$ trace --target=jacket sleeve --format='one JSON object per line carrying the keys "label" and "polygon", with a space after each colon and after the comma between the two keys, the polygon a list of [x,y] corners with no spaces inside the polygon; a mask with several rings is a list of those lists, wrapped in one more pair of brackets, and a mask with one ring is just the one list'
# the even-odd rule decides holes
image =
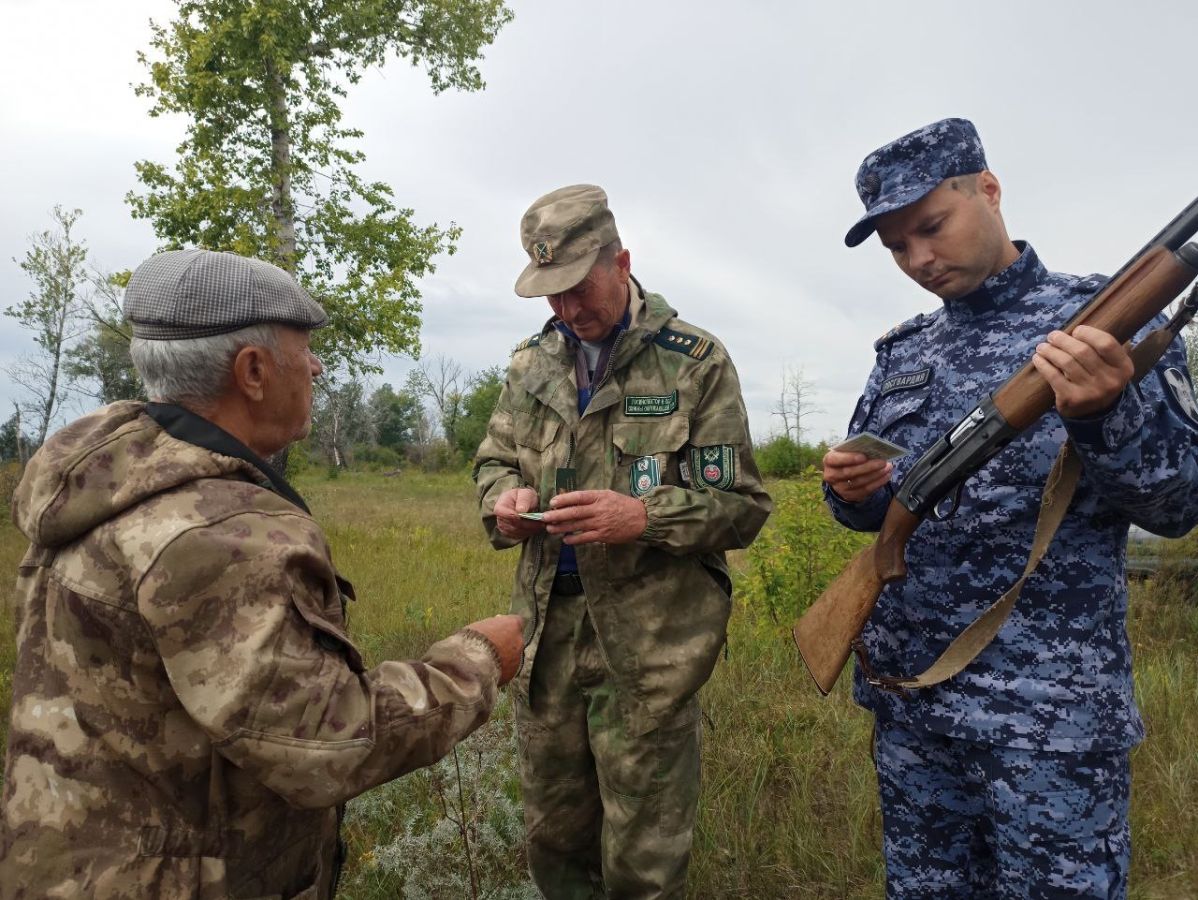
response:
{"label": "jacket sleeve", "polygon": [[482,520],[490,542],[498,550],[518,545],[520,541],[505,537],[498,531],[494,508],[497,500],[506,490],[526,486],[520,471],[514,438],[513,417],[510,399],[510,371],[509,379],[505,382],[498,401],[489,421],[486,434],[475,455],[473,477],[477,489]]}
{"label": "jacket sleeve", "polygon": [[297,514],[243,513],[187,532],[172,540],[141,579],[137,593],[139,610],[155,641],[174,692],[188,715],[208,734],[218,752],[297,808],[327,808],[409,771],[433,763],[487,719],[497,695],[498,656],[488,640],[466,629],[432,645],[418,662],[387,661],[367,671],[341,626],[341,599],[324,540],[314,521]]}
{"label": "jacket sleeve", "polygon": [[[893,492],[887,484],[862,501],[855,503],[842,499],[826,482],[822,485],[825,500],[836,520],[850,529],[865,532],[875,532],[880,530]],[[876,430],[873,413],[885,372],[879,353],[879,358],[869,376],[862,394],[859,398],[849,424],[847,436]]]}
{"label": "jacket sleeve", "polygon": [[1166,536],[1182,536],[1198,523],[1198,408],[1187,369],[1185,351],[1180,341],[1176,339],[1156,366],[1137,384],[1128,384],[1115,406],[1106,414],[1088,419],[1064,419],[1065,426],[1081,457],[1087,476],[1103,499],[1132,522],[1148,530]]}
{"label": "jacket sleeve", "polygon": [[699,455],[706,448],[717,448],[721,455],[720,474],[715,486],[704,482],[700,471],[691,464],[690,487],[660,486],[653,488],[643,498],[647,512],[647,528],[639,540],[677,555],[729,550],[748,546],[760,530],[772,509],[772,502],[764,487],[754,459],[746,412],[735,368],[720,347],[720,357],[713,360],[690,420],[689,443]]}

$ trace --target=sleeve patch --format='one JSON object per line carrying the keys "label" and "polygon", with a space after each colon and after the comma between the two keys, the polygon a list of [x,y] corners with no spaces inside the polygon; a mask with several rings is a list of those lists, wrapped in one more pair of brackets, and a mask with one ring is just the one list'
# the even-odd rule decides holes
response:
{"label": "sleeve patch", "polygon": [[693,486],[699,490],[709,488],[725,491],[733,487],[736,475],[736,449],[728,445],[713,445],[715,446],[693,447],[689,449],[689,472]]}
{"label": "sleeve patch", "polygon": [[1175,411],[1192,425],[1198,428],[1198,401],[1195,397],[1189,378],[1179,368],[1171,367],[1159,373],[1166,395]]}

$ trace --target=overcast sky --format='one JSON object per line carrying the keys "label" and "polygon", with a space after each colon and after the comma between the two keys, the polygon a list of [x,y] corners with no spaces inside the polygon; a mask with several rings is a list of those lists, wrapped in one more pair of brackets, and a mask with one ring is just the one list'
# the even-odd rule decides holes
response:
{"label": "overcast sky", "polygon": [[[505,361],[512,346],[538,329],[549,313],[545,301],[516,299],[511,287],[526,259],[517,238],[520,215],[534,198],[561,185],[588,181],[605,187],[637,276],[672,303],[684,319],[716,332],[739,368],[755,438],[781,428],[772,411],[785,367],[802,368],[820,410],[804,423],[811,438],[840,437],[873,360],[872,341],[895,324],[940,302],[903,278],[875,238],[851,251],[842,235],[861,213],[852,178],[863,155],[908,130],[947,115],[973,119],[1004,190],[1003,208],[1012,237],[1030,239],[1050,268],[1076,273],[1111,272],[1198,193],[1198,133],[1192,93],[1198,8],[1193,2],[856,2],[700,2],[509,0],[516,15],[480,64],[489,87],[481,93],[433,95],[423,72],[398,61],[367,75],[345,104],[346,124],[364,129],[365,175],[387,181],[420,222],[457,223],[465,230],[457,252],[424,281],[424,354],[445,354],[473,370]],[[23,257],[29,234],[48,227],[54,203],[84,209],[79,227],[95,263],[109,270],[131,268],[157,249],[149,224],[131,219],[123,197],[135,184],[134,160],[170,161],[182,124],[150,117],[129,85],[144,78],[135,53],[148,47],[148,19],[169,20],[174,5],[158,0],[0,0],[0,173],[5,189],[0,236],[0,307],[21,300],[30,287],[13,258]],[[1,319],[0,364],[29,348],[29,338],[8,319]],[[399,385],[412,361],[392,358],[385,378]],[[0,414],[11,408],[12,386],[0,386]]]}

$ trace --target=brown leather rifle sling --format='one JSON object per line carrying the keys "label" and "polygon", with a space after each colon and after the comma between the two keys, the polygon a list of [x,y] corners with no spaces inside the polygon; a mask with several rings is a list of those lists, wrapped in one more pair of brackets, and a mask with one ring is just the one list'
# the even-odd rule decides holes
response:
{"label": "brown leather rifle sling", "polygon": [[[1035,572],[1046,553],[1071,503],[1082,471],[1081,460],[1071,441],[1066,441],[1062,446],[1046,481],[1032,545],[1027,562],[1020,577],[1002,596],[959,634],[924,672],[910,677],[881,676],[872,672],[860,638],[853,644],[863,671],[873,685],[901,693],[909,689],[931,687],[956,675],[972,662],[992,641],[1009,617],[1028,578]],[[1153,331],[1130,351],[1135,369],[1133,381],[1138,383],[1151,371],[1173,339],[1198,311],[1198,288],[1194,288],[1167,325]]]}

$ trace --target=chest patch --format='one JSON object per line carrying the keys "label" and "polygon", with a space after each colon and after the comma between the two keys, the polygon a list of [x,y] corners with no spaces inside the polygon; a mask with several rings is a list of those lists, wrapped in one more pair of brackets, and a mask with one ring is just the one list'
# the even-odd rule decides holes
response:
{"label": "chest patch", "polygon": [[632,465],[630,475],[630,491],[632,496],[637,497],[645,495],[653,488],[661,484],[659,462],[655,456],[644,456],[635,459]]}
{"label": "chest patch", "polygon": [[676,389],[669,395],[630,395],[624,397],[624,414],[630,417],[653,416],[662,416],[671,414],[678,409],[678,393]]}
{"label": "chest patch", "polygon": [[1170,366],[1160,375],[1167,394],[1176,411],[1189,421],[1192,425],[1198,426],[1198,404],[1189,381],[1181,370]]}
{"label": "chest patch", "polygon": [[931,367],[912,372],[900,373],[887,377],[883,382],[879,393],[879,397],[899,391],[922,387],[929,382],[932,374]]}

